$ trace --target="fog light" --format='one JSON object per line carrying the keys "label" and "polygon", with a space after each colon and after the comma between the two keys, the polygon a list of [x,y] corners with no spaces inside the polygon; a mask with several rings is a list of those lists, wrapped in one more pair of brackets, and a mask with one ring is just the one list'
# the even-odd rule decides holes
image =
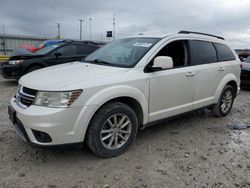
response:
{"label": "fog light", "polygon": [[32,128],[32,131],[34,135],[34,136],[38,142],[44,143],[48,143],[52,142],[52,138],[46,133],[41,131],[33,130]]}

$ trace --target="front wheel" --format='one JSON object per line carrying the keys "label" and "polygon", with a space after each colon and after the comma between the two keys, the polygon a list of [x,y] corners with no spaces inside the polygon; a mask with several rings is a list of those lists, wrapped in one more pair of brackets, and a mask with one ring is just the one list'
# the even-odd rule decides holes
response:
{"label": "front wheel", "polygon": [[96,155],[107,158],[112,157],[119,155],[124,152],[135,139],[137,134],[138,128],[138,120],[136,115],[133,109],[132,109],[127,105],[123,103],[117,102],[113,102],[105,105],[99,109],[92,119],[88,129],[87,134],[86,142],[89,147]]}
{"label": "front wheel", "polygon": [[233,87],[229,85],[226,85],[222,92],[222,93],[218,102],[213,108],[213,114],[218,117],[225,117],[230,112],[233,105],[235,96],[234,95],[235,92]]}

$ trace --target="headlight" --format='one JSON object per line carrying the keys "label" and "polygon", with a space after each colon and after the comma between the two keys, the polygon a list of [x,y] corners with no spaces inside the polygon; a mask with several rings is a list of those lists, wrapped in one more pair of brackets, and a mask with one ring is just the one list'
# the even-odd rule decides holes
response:
{"label": "headlight", "polygon": [[55,92],[40,91],[39,90],[37,94],[34,103],[34,105],[40,106],[53,107],[68,107],[81,95],[82,91],[83,90],[76,90],[74,91]]}
{"label": "headlight", "polygon": [[25,60],[10,60],[8,63],[8,64],[15,65],[23,62]]}

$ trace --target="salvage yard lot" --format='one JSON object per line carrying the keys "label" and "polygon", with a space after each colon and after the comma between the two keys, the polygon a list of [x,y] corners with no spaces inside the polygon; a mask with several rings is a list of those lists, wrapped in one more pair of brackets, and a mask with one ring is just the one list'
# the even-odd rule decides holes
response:
{"label": "salvage yard lot", "polygon": [[240,122],[250,123],[250,91],[242,91],[236,100],[231,112],[226,118],[216,118],[207,112],[200,112],[192,113],[180,118],[167,122],[164,124],[148,128],[140,132],[136,141],[129,150],[120,156],[110,159],[104,159],[96,157],[85,145],[83,149],[65,149],[61,150],[49,149],[39,149],[31,147],[22,141],[16,134],[8,118],[7,107],[10,99],[17,89],[17,81],[6,81],[0,76],[0,187],[196,187],[245,187],[250,187],[250,129],[242,130],[229,130],[227,124]]}

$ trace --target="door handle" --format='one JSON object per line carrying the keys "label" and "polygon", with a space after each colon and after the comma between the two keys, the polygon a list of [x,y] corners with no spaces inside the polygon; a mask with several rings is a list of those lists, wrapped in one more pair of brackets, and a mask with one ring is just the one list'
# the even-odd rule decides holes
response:
{"label": "door handle", "polygon": [[220,67],[218,70],[218,71],[222,71],[221,72],[225,70],[225,68],[224,67]]}
{"label": "door handle", "polygon": [[195,76],[196,73],[194,72],[188,72],[186,75],[186,77],[191,77]]}

